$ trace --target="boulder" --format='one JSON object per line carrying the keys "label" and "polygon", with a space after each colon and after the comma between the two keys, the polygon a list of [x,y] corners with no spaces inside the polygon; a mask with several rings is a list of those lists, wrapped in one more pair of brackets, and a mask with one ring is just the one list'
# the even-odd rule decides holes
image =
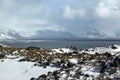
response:
{"label": "boulder", "polygon": [[36,78],[32,78],[29,80],[38,80]]}
{"label": "boulder", "polygon": [[1,59],[5,58],[5,54],[0,54],[0,59]]}
{"label": "boulder", "polygon": [[31,47],[33,46],[29,47],[25,50],[39,50],[41,48],[37,47]]}

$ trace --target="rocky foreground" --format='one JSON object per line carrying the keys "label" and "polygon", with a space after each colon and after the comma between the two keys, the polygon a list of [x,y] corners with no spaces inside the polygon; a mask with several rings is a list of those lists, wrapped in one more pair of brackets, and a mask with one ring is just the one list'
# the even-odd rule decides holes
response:
{"label": "rocky foreground", "polygon": [[[68,48],[63,48],[47,50],[41,49],[37,47],[19,48],[15,48],[1,45],[0,48],[0,80],[120,80],[120,45],[112,45],[104,47],[99,47],[86,49],[84,50],[80,50],[74,47]],[[7,69],[10,74],[6,73]],[[12,71],[14,75],[10,76],[11,74]],[[21,73],[16,73],[13,71],[19,72]],[[9,75],[9,78],[6,77],[8,77]]]}

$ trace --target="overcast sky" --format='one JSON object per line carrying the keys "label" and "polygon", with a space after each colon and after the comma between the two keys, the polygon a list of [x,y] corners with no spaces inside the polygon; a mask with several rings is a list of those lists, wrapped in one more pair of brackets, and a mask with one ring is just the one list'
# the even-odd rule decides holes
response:
{"label": "overcast sky", "polygon": [[105,34],[105,35],[113,37],[120,34],[120,0],[0,0],[0,27],[7,27],[14,30],[22,32],[31,32],[31,33],[39,29],[40,30],[44,31],[44,30],[61,31],[67,32],[77,36],[83,31],[88,28],[87,32],[88,31],[89,33],[89,29],[95,29],[99,32]]}

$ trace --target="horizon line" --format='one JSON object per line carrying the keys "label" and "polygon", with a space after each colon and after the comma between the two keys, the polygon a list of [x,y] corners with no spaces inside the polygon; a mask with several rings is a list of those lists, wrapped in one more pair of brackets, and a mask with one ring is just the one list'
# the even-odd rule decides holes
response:
{"label": "horizon line", "polygon": [[82,38],[80,39],[0,39],[1,40],[50,40],[57,41],[55,40],[62,41],[120,41],[119,37],[118,39],[114,38],[116,39],[110,38]]}

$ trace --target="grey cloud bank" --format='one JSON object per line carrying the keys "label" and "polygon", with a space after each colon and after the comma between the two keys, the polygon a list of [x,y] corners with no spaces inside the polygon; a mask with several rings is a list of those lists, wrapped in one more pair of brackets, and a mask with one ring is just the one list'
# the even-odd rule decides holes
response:
{"label": "grey cloud bank", "polygon": [[[39,39],[44,38],[89,38],[120,38],[120,31],[119,33],[120,27],[120,0],[28,0],[0,0],[0,27],[4,29],[9,29],[15,31],[19,36],[23,36],[23,38],[29,37],[31,38],[35,38]],[[3,34],[5,35],[4,31],[2,31],[2,34],[0,31],[1,36]],[[10,32],[9,30],[7,31]]]}

